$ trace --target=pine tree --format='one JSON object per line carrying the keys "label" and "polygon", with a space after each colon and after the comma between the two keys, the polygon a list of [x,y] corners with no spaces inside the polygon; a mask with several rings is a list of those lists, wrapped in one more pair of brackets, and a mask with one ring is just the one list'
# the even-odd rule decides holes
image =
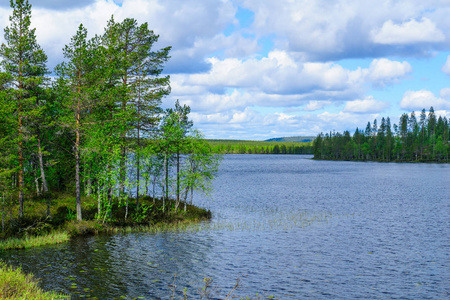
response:
{"label": "pine tree", "polygon": [[72,147],[75,160],[76,207],[77,215],[77,220],[82,221],[81,205],[80,160],[82,141],[82,136],[86,128],[86,120],[89,116],[87,109],[93,109],[95,105],[92,96],[93,90],[98,79],[98,70],[97,66],[98,58],[97,44],[95,39],[88,41],[86,28],[81,24],[76,33],[72,38],[70,43],[63,48],[64,56],[67,60],[56,67],[56,73],[59,77],[56,88],[59,92],[59,96],[63,109],[64,113],[59,116],[60,122],[63,128],[68,128],[70,134],[76,135]]}
{"label": "pine tree", "polygon": [[123,195],[125,186],[126,166],[127,136],[136,129],[131,126],[133,124],[139,127],[139,135],[142,128],[153,127],[155,123],[154,119],[155,111],[159,106],[162,97],[170,92],[169,77],[158,77],[162,71],[162,66],[169,58],[170,46],[154,52],[151,47],[158,41],[159,36],[149,29],[147,22],[139,25],[135,19],[127,18],[119,24],[111,16],[102,39],[102,43],[106,50],[107,62],[110,66],[109,78],[110,88],[116,90],[116,104],[118,108],[115,118],[119,120],[119,125],[121,144],[120,175],[119,193]]}
{"label": "pine tree", "polygon": [[419,122],[421,134],[420,141],[420,147],[421,155],[421,159],[423,159],[424,150],[425,144],[426,123],[426,120],[427,118],[425,109],[424,108],[421,112],[420,116],[420,120]]}
{"label": "pine tree", "polygon": [[0,64],[4,71],[10,75],[7,83],[3,83],[9,88],[8,92],[12,95],[15,106],[16,113],[15,118],[17,120],[16,129],[18,156],[18,174],[19,196],[19,217],[23,217],[24,185],[24,144],[26,132],[26,126],[33,121],[33,117],[38,113],[36,106],[36,90],[43,85],[45,80],[47,56],[37,43],[35,33],[35,29],[31,29],[31,6],[28,0],[11,0],[11,8],[13,8],[13,12],[9,19],[10,21],[10,26],[6,27],[4,36],[6,43],[1,45],[0,50],[0,56],[2,60]]}
{"label": "pine tree", "polygon": [[431,141],[430,140],[432,147],[432,157],[434,160],[435,152],[435,147],[436,139],[435,135],[436,125],[436,118],[433,107],[431,106],[429,110],[428,119],[427,130],[428,128],[428,135]]}

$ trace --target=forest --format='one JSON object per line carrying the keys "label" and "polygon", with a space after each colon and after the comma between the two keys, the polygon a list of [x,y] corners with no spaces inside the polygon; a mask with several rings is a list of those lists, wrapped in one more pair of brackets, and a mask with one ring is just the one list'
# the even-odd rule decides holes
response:
{"label": "forest", "polygon": [[213,152],[221,154],[312,154],[312,142],[295,142],[273,141],[260,141],[238,140],[206,140],[211,146]]}
{"label": "forest", "polygon": [[417,118],[414,111],[409,114],[402,114],[398,123],[391,126],[390,117],[382,118],[379,126],[376,118],[371,125],[369,121],[364,131],[356,128],[352,136],[348,130],[342,133],[336,132],[324,133],[319,134],[314,141],[313,150],[315,159],[332,160],[353,160],[378,161],[423,162],[449,162],[449,123],[446,117],[436,116],[432,106],[428,112],[424,109],[421,112],[419,118]]}
{"label": "forest", "polygon": [[[47,56],[36,40],[35,29],[31,28],[31,6],[27,0],[10,1],[13,9],[9,25],[4,30],[4,42],[0,48],[0,203],[3,223],[7,214],[23,218],[27,207],[34,202],[46,202],[48,216],[51,206],[58,194],[73,195],[76,220],[82,220],[82,199],[87,196],[96,201],[96,219],[108,220],[114,207],[125,207],[126,215],[131,216],[140,210],[140,198],[146,196],[163,201],[163,213],[166,200],[170,199],[175,201],[171,208],[175,210],[196,190],[208,191],[212,179],[218,167],[220,156],[212,153],[209,145],[198,130],[193,129],[193,123],[189,118],[190,108],[177,102],[173,108],[161,109],[162,99],[170,93],[170,77],[162,75],[164,65],[169,59],[170,46],[156,51],[151,49],[160,37],[148,28],[148,23],[138,24],[135,19],[127,18],[120,22],[111,17],[102,34],[89,39],[87,29],[81,24],[63,50],[64,60],[51,72],[47,67]],[[128,210],[132,198],[134,210]]]}

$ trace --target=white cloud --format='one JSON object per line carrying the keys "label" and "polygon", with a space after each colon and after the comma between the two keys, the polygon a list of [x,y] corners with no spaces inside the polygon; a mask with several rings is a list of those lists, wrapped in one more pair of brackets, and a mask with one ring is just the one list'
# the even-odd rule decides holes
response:
{"label": "white cloud", "polygon": [[314,111],[319,110],[326,106],[331,104],[333,102],[329,101],[309,101],[309,103],[305,106],[304,110],[307,111]]}
{"label": "white cloud", "polygon": [[398,81],[399,79],[412,72],[412,66],[408,62],[404,61],[402,62],[394,61],[384,58],[379,59],[374,59],[370,65],[368,72],[368,76],[371,82],[375,85],[381,86]]}
{"label": "white cloud", "polygon": [[380,29],[372,30],[371,35],[374,42],[380,44],[386,44],[390,45],[403,44],[424,43],[441,42],[445,41],[445,36],[430,19],[423,17],[420,22],[413,19],[396,25],[392,20],[386,21]]}
{"label": "white cloud", "polygon": [[404,95],[400,103],[400,107],[403,109],[414,110],[421,110],[425,108],[427,111],[432,105],[435,110],[450,110],[450,101],[440,98],[436,97],[431,91],[425,90],[421,90],[417,91],[407,91]]}
{"label": "white cloud", "polygon": [[343,132],[344,130],[348,130],[352,133],[357,127],[360,128],[366,124],[367,124],[368,120],[372,120],[378,117],[378,114],[355,114],[347,112],[341,112],[335,113],[325,112],[316,116],[321,124],[320,123],[320,127],[322,132],[328,132],[332,130],[335,130],[339,132]]}
{"label": "white cloud", "polygon": [[371,96],[363,100],[360,100],[348,101],[345,106],[343,111],[345,112],[354,113],[378,113],[382,111],[388,107],[389,103],[383,101],[379,101],[375,99]]}
{"label": "white cloud", "polygon": [[280,94],[287,95],[292,94],[307,93],[312,91],[346,93],[350,90],[354,90],[361,86],[362,82],[360,71],[350,71],[337,64],[329,63],[316,63],[308,62],[304,63],[297,61],[287,53],[283,51],[273,51],[265,58],[259,59],[253,58],[246,60],[241,60],[232,58],[222,60],[215,58],[209,60],[212,66],[211,70],[207,73],[197,74],[191,75],[186,82],[194,85],[198,85],[222,87],[257,88],[266,93],[271,94]]}
{"label": "white cloud", "polygon": [[444,88],[440,90],[440,94],[439,94],[441,98],[448,100],[450,100],[450,88]]}
{"label": "white cloud", "polygon": [[[140,23],[148,22],[150,29],[160,36],[159,41],[156,47],[172,46],[171,57],[166,69],[172,73],[177,72],[195,72],[201,70],[206,70],[210,67],[203,60],[217,50],[227,51],[227,55],[233,55],[240,57],[248,55],[259,47],[253,38],[245,38],[240,35],[235,34],[225,37],[221,32],[234,22],[236,9],[231,1],[227,0],[220,1],[184,0],[163,1],[157,0],[123,0],[121,6],[117,5],[118,1],[106,0],[100,0],[94,1],[84,0],[83,5],[68,5],[63,10],[47,9],[53,0],[46,0],[45,5],[32,7],[32,27],[36,27],[36,34],[38,42],[49,57],[50,69],[63,60],[62,49],[70,40],[81,22],[87,28],[90,36],[103,33],[107,20],[114,14],[115,20],[119,22],[126,18],[134,18]],[[8,17],[11,13],[12,9],[0,7],[0,29],[9,25]]]}
{"label": "white cloud", "polygon": [[[275,45],[288,51],[302,53],[309,59],[325,61],[353,57],[377,57],[399,55],[428,55],[433,52],[434,43],[449,45],[450,40],[445,38],[449,29],[448,18],[450,11],[450,2],[446,1],[399,0],[395,1],[387,0],[369,1],[323,0],[297,1],[286,0],[242,0],[242,5],[255,12],[255,20],[252,27],[259,36],[266,36],[273,33],[276,37]],[[407,48],[397,46],[408,44]]]}
{"label": "white cloud", "polygon": [[441,70],[448,75],[450,75],[450,54],[448,57],[447,55],[447,59],[444,65],[443,65]]}
{"label": "white cloud", "polygon": [[442,118],[447,117],[445,118],[450,119],[450,110],[435,110],[435,115],[438,116],[437,118],[442,117]]}
{"label": "white cloud", "polygon": [[[171,76],[172,94],[163,102],[169,106],[176,99],[191,106],[193,119],[208,137],[238,138],[282,136],[317,133],[334,129],[341,131],[364,125],[388,104],[366,96],[373,87],[383,89],[389,85],[397,84],[412,72],[412,67],[403,56],[426,56],[450,47],[450,23],[448,17],[450,13],[450,2],[439,0],[358,1],[338,0],[210,0],[87,0],[73,1],[41,0],[33,9],[32,26],[37,27],[37,39],[50,58],[50,68],[62,61],[62,49],[76,31],[79,23],[83,23],[91,36],[102,33],[108,19],[113,13],[117,22],[128,16],[137,19],[139,23],[148,22],[149,26],[161,38],[155,48],[172,46],[171,57],[165,69]],[[442,89],[438,97],[427,91],[411,91],[403,97],[401,108],[428,109],[431,105],[442,111],[449,111],[450,89]],[[254,24],[240,28],[236,13],[238,7],[254,11]],[[345,67],[338,62],[343,58],[375,58],[368,67]],[[7,25],[11,10],[0,2],[0,31]],[[450,75],[450,55],[441,70]],[[382,57],[400,57],[398,62]],[[344,107],[343,111],[337,114],[338,107]],[[4,39],[0,33],[0,42]]]}
{"label": "white cloud", "polygon": [[[91,4],[95,2],[97,0],[82,0],[72,1],[50,0],[46,0],[32,1],[33,0],[29,1],[33,6],[33,8],[45,8],[53,10],[61,10],[68,9],[76,7],[83,7]],[[10,7],[9,6],[9,1],[1,1],[0,6]],[[115,1],[118,2],[117,0]]]}
{"label": "white cloud", "polygon": [[173,96],[179,99],[181,103],[189,105],[192,109],[193,108],[198,112],[210,113],[213,112],[222,112],[229,111],[234,109],[238,109],[242,110],[249,106],[255,106],[258,99],[251,94],[247,92],[237,91],[239,90],[233,90],[231,93],[219,94],[209,92],[205,92],[197,95]]}
{"label": "white cloud", "polygon": [[[361,98],[365,92],[366,83],[382,87],[389,84],[396,83],[412,71],[411,65],[406,62],[393,61],[386,59],[375,59],[367,69],[349,70],[338,64],[330,63],[306,62],[299,61],[292,55],[284,51],[271,51],[267,57],[262,59],[252,58],[246,60],[234,58],[224,59],[213,58],[208,60],[212,66],[209,72],[194,74],[176,75],[172,77],[174,95],[204,109],[208,108],[215,111],[227,109],[228,105],[232,107],[251,105],[270,107],[295,107],[306,105],[304,110],[309,111],[317,110],[334,101],[341,101]],[[187,100],[182,94],[184,92],[189,94],[204,91],[204,95],[198,95],[194,101]],[[229,89],[238,91],[230,94]]]}

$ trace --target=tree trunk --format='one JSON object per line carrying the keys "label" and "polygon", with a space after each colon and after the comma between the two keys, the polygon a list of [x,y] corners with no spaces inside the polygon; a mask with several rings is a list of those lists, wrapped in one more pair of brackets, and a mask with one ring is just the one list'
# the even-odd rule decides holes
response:
{"label": "tree trunk", "polygon": [[4,229],[5,225],[5,192],[3,192],[2,207],[2,232],[3,234],[5,227]]}
{"label": "tree trunk", "polygon": [[169,187],[168,169],[168,156],[166,152],[164,159],[164,165],[165,183],[165,198],[168,199],[169,191],[168,193]]}
{"label": "tree trunk", "polygon": [[125,218],[125,222],[127,220],[128,212],[129,197],[127,197],[126,202],[126,207]]}
{"label": "tree trunk", "polygon": [[153,204],[155,204],[156,190],[156,180],[157,180],[156,176],[155,176],[152,183],[152,192]]}
{"label": "tree trunk", "polygon": [[23,59],[21,53],[19,55],[19,71],[18,88],[19,92],[18,107],[18,127],[19,140],[18,144],[19,166],[19,172],[18,176],[19,184],[19,218],[22,218],[24,213],[23,210],[23,195],[24,184],[23,161],[23,133],[22,104],[22,92],[23,88],[22,83],[22,67]]}
{"label": "tree trunk", "polygon": [[146,191],[145,195],[147,195],[148,197],[149,193],[148,182],[148,177],[147,179],[148,175],[147,174],[145,181],[145,185]]}
{"label": "tree trunk", "polygon": [[90,173],[88,173],[87,185],[86,192],[87,196],[90,196],[92,192],[92,180],[90,176]]}
{"label": "tree trunk", "polygon": [[100,186],[97,190],[98,194],[97,205],[98,212],[97,215],[99,219],[101,215],[101,197],[102,189]]}
{"label": "tree trunk", "polygon": [[137,157],[137,173],[136,192],[136,211],[139,212],[139,196],[140,190],[139,192],[140,184],[140,133],[139,122],[138,120],[137,137],[137,149],[136,153]]}
{"label": "tree trunk", "polygon": [[77,131],[77,141],[75,147],[75,152],[76,168],[75,172],[76,182],[76,203],[77,217],[77,221],[81,221],[82,220],[81,201],[80,178],[80,168],[79,149],[78,145],[79,141],[79,134]]}
{"label": "tree trunk", "polygon": [[177,152],[177,194],[176,198],[175,213],[177,210],[178,206],[180,202],[180,154],[178,149]]}
{"label": "tree trunk", "polygon": [[46,178],[44,169],[43,156],[41,145],[41,143],[39,135],[39,130],[38,133],[37,141],[38,145],[38,150],[39,164],[41,175],[43,192],[46,193],[48,192],[48,188]]}
{"label": "tree trunk", "polygon": [[189,191],[189,187],[188,185],[185,189],[184,194],[184,212],[186,212],[187,208],[187,196]]}
{"label": "tree trunk", "polygon": [[41,193],[38,180],[38,176],[36,166],[33,167],[34,173],[33,171],[35,179],[36,191],[37,196],[40,196],[41,194]]}
{"label": "tree trunk", "polygon": [[22,218],[24,214],[23,209],[24,211],[23,203],[24,199],[24,195],[23,191],[24,187],[24,182],[23,161],[23,152],[22,131],[22,117],[19,117],[19,173],[18,177],[19,189],[19,218]]}
{"label": "tree trunk", "polygon": [[[125,194],[125,187],[126,167],[126,150],[124,145],[122,145],[121,148],[120,168],[119,189],[119,196],[121,196]],[[124,144],[124,142],[125,138],[123,137],[122,139]]]}

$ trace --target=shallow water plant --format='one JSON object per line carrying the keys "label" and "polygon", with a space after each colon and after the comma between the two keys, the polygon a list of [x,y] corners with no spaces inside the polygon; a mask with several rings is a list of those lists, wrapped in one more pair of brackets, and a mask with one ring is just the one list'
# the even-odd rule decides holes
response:
{"label": "shallow water plant", "polygon": [[69,236],[67,232],[57,231],[59,232],[52,232],[48,234],[40,236],[28,236],[20,238],[11,238],[1,241],[0,242],[0,250],[17,249],[23,249],[53,244],[57,244],[65,242],[69,240]]}
{"label": "shallow water plant", "polygon": [[37,280],[30,274],[26,274],[22,272],[21,268],[14,268],[5,264],[4,262],[0,261],[0,299],[27,299],[27,300],[70,299],[70,297],[53,292],[45,292],[41,289],[38,286]]}

